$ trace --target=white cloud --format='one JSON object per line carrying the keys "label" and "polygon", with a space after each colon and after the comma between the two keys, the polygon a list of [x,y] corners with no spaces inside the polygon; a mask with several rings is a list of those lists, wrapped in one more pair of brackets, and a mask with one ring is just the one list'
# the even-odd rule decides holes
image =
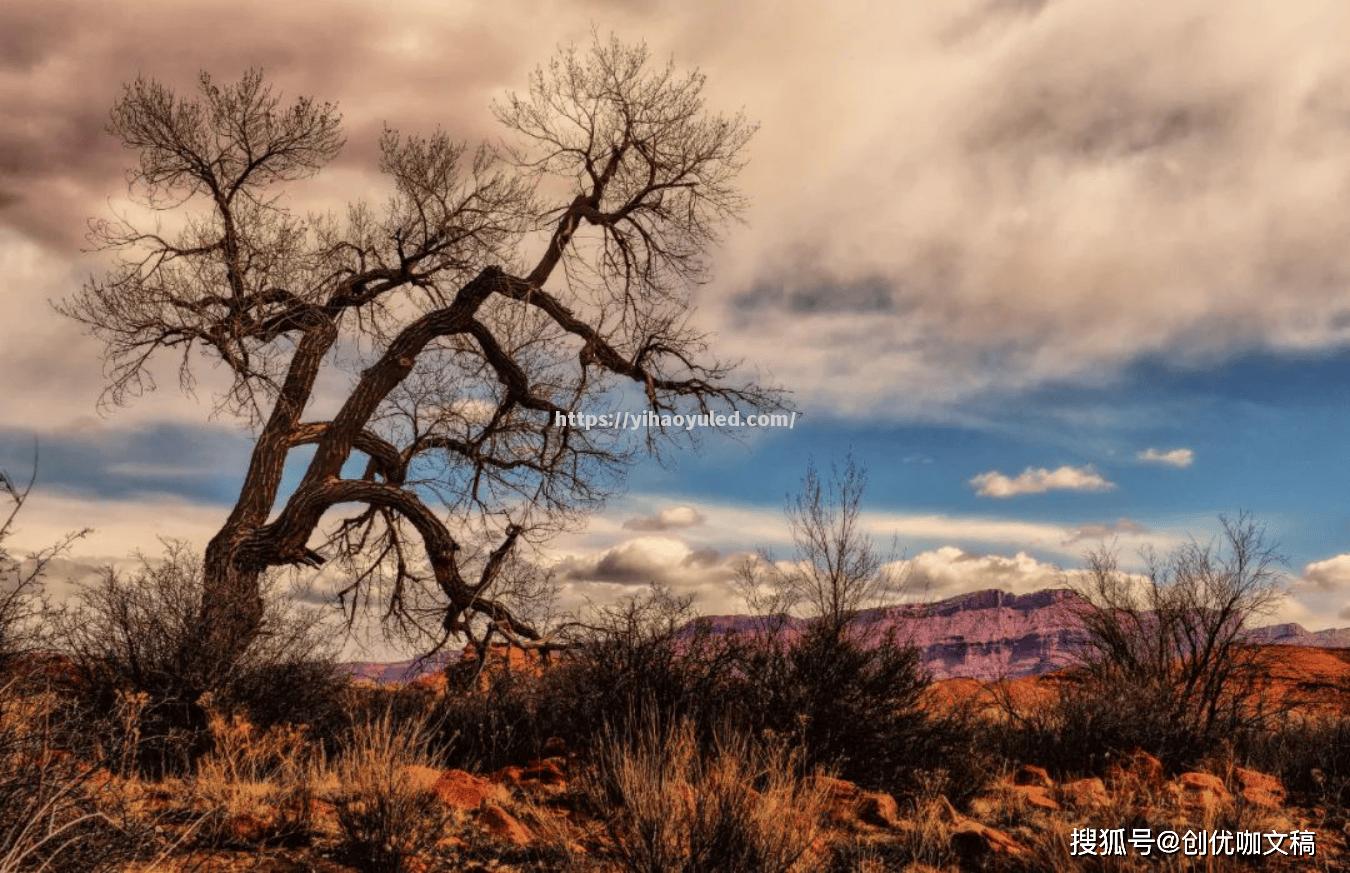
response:
{"label": "white cloud", "polygon": [[736,612],[742,607],[731,585],[735,563],[742,555],[725,554],[714,548],[693,545],[671,537],[648,536],[629,539],[598,551],[565,554],[552,565],[563,585],[562,598],[565,607],[575,607],[584,602],[602,603],[632,594],[635,590],[653,583],[668,586],[678,594],[694,594],[696,608],[705,613]]}
{"label": "white cloud", "polygon": [[[1080,558],[1086,541],[1112,539],[1127,557],[1145,545],[1164,551],[1185,540],[1177,531],[1146,526],[1130,519],[1098,522],[1031,521],[1009,516],[905,512],[873,510],[862,513],[861,524],[884,545],[895,536],[901,549],[932,548],[951,543],[969,549],[1005,547],[1015,550],[1032,549],[1073,559]],[[681,531],[683,539],[733,552],[763,545],[782,553],[790,544],[781,508],[718,502],[701,502],[688,505],[706,519],[698,528]],[[610,511],[590,519],[584,530],[569,534],[563,544],[574,549],[599,550],[627,537],[629,529],[619,520],[662,502],[656,495],[636,494],[614,505]]]}
{"label": "white cloud", "polygon": [[1151,447],[1138,453],[1136,457],[1143,462],[1182,468],[1190,467],[1194,460],[1194,451],[1188,448],[1179,448],[1168,450],[1161,450]]}
{"label": "white cloud", "polygon": [[1111,490],[1116,486],[1094,470],[1091,466],[1077,467],[1065,465],[1052,470],[1045,468],[1028,468],[1013,478],[997,471],[989,471],[973,477],[969,482],[979,496],[998,498],[1007,498],[1020,495],[1044,493],[1052,490],[1085,491],[1093,492]]}
{"label": "white cloud", "polygon": [[1330,558],[1307,564],[1304,568],[1301,579],[1295,584],[1303,590],[1312,590],[1324,592],[1344,592],[1350,594],[1350,554],[1340,554]]}
{"label": "white cloud", "polygon": [[904,574],[910,595],[920,599],[939,599],[986,589],[998,589],[1019,594],[1055,587],[1065,587],[1070,577],[1058,566],[1040,561],[1020,550],[1011,556],[995,554],[972,554],[953,546],[944,547],[923,552],[898,563],[898,567]]}
{"label": "white cloud", "polygon": [[1338,554],[1324,559],[1306,564],[1300,574],[1289,582],[1286,594],[1280,601],[1269,620],[1273,621],[1298,623],[1312,630],[1347,625],[1350,621],[1350,554]]}

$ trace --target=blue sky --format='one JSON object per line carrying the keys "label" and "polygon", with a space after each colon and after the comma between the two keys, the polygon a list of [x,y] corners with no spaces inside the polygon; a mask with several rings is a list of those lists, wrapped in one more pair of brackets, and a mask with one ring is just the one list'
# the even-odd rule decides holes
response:
{"label": "blue sky", "polygon": [[[900,536],[899,546],[909,556],[952,545],[972,554],[1025,552],[1036,560],[1072,568],[1072,553],[1098,544],[1092,525],[1104,525],[1103,537],[1127,520],[1148,533],[1207,536],[1219,514],[1249,511],[1269,526],[1295,577],[1309,564],[1350,550],[1350,513],[1341,499],[1350,483],[1343,437],[1350,428],[1350,354],[1278,356],[1263,353],[1208,367],[1176,368],[1154,363],[1137,365],[1105,387],[1047,388],[999,405],[969,402],[963,424],[856,420],[805,407],[795,429],[704,435],[698,448],[670,450],[662,461],[639,461],[607,514],[621,520],[646,507],[729,505],[774,514],[811,459],[824,466],[850,452],[869,470],[868,508],[871,512],[1022,521],[1088,528],[1081,540],[997,544],[953,531]],[[234,498],[250,442],[240,428],[164,424],[119,430],[114,420],[85,438],[64,438],[13,429],[0,432],[0,467],[25,470],[36,439],[40,445],[42,487],[92,501],[135,501],[162,494],[224,512]],[[982,472],[1058,466],[1091,467],[1115,486],[1103,491],[1056,490],[1001,499],[979,496],[969,480]],[[1136,455],[1147,448],[1191,449],[1195,460],[1185,468],[1140,461]],[[700,538],[729,552],[765,543],[725,531]],[[614,548],[616,539],[600,537],[588,544]]]}

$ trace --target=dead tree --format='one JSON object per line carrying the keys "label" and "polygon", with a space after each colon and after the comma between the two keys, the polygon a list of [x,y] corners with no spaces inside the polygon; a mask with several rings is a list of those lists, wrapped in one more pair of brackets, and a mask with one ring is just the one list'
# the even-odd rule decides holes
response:
{"label": "dead tree", "polygon": [[836,634],[844,632],[863,609],[895,600],[901,595],[905,579],[897,567],[897,554],[879,551],[862,518],[862,501],[866,488],[867,473],[850,454],[841,467],[832,467],[828,478],[823,479],[814,464],[808,465],[799,492],[787,499],[784,512],[793,546],[791,558],[779,561],[766,549],[742,562],[737,569],[737,586],[754,614],[782,623],[795,613]]}
{"label": "dead tree", "polygon": [[[260,576],[268,567],[346,562],[349,603],[378,589],[389,618],[423,627],[427,593],[434,597],[439,634],[484,628],[524,645],[546,645],[541,633],[494,593],[494,581],[522,540],[595,503],[639,446],[616,433],[556,426],[557,416],[607,400],[632,384],[654,411],[707,411],[781,406],[779,392],[733,381],[732,365],[714,358],[688,320],[690,285],[704,279],[707,249],[743,205],[734,183],[753,127],[740,115],[716,115],[705,108],[702,76],[651,63],[645,48],[598,40],[586,50],[566,50],[531,76],[528,90],[493,107],[510,144],[472,148],[441,132],[427,137],[384,133],[380,164],[393,189],[386,206],[352,205],[343,218],[298,215],[284,196],[288,185],[319,172],[344,145],[337,107],[303,97],[287,104],[256,70],[225,86],[204,74],[192,96],[145,78],[129,84],[112,110],[110,129],[138,158],[129,185],[142,206],[173,213],[173,234],[124,218],[93,222],[95,240],[119,256],[115,267],[60,305],[106,343],[109,402],[122,403],[153,387],[152,361],[171,354],[184,388],[192,388],[202,361],[222,366],[232,381],[218,396],[220,411],[248,418],[257,436],[237,502],[205,552],[204,650],[226,660],[246,647],[258,629]],[[301,445],[314,452],[296,488],[283,495],[283,467]],[[352,384],[335,398],[326,373],[345,366]],[[647,433],[649,450],[671,435]]]}

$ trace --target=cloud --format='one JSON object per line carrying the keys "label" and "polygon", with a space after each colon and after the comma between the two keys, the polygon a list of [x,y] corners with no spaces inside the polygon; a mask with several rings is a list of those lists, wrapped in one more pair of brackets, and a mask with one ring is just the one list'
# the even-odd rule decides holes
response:
{"label": "cloud", "polygon": [[953,546],[944,546],[898,562],[897,567],[904,575],[911,595],[920,599],[943,598],[986,589],[999,589],[1013,593],[1026,593],[1052,587],[1063,587],[1069,577],[1058,566],[1042,562],[1022,551],[1010,556],[994,554],[971,554]]}
{"label": "cloud", "polygon": [[228,513],[228,507],[198,503],[166,495],[142,495],[99,499],[49,488],[37,488],[23,507],[11,545],[18,550],[31,551],[47,547],[69,532],[89,528],[92,532],[77,544],[71,557],[75,560],[98,563],[125,559],[137,550],[151,555],[159,552],[159,539],[180,539],[202,545],[217,531]]}
{"label": "cloud", "polygon": [[598,553],[563,558],[554,569],[566,580],[609,583],[618,585],[639,586],[655,583],[667,584],[677,588],[706,583],[715,579],[728,582],[732,573],[719,551],[707,547],[695,549],[680,540],[666,537],[639,537],[619,543]]}
{"label": "cloud", "polygon": [[623,524],[624,529],[639,531],[662,531],[692,527],[703,524],[705,520],[702,514],[692,506],[680,505],[663,509],[654,515],[640,516],[627,519]]}
{"label": "cloud", "polygon": [[675,538],[650,536],[624,540],[601,550],[567,553],[552,565],[562,585],[560,600],[564,608],[576,608],[585,603],[612,602],[650,584],[666,585],[677,594],[693,595],[698,609],[706,613],[726,613],[742,611],[744,606],[731,584],[737,563],[746,552],[725,553],[709,546],[693,546]]}
{"label": "cloud", "polygon": [[1149,529],[1145,526],[1128,518],[1121,518],[1114,522],[1108,523],[1092,523],[1081,525],[1073,529],[1070,536],[1064,541],[1065,545],[1070,545],[1081,542],[1104,541],[1119,538],[1123,535],[1130,536],[1137,536],[1149,533]]}
{"label": "cloud", "polygon": [[[924,549],[953,544],[969,550],[981,551],[997,547],[1054,554],[1072,559],[1081,557],[1081,542],[1108,537],[1117,539],[1123,550],[1131,554],[1139,547],[1149,546],[1164,551],[1184,541],[1184,536],[1175,531],[1147,526],[1129,518],[1089,525],[1079,521],[1030,520],[1013,516],[886,511],[873,509],[863,512],[861,522],[869,534],[885,545],[894,536],[902,549]],[[766,546],[780,552],[791,546],[781,507],[755,506],[715,501],[701,501],[693,508],[707,520],[700,526],[683,531],[683,538],[732,552]],[[659,505],[659,495],[638,494],[615,506],[616,513],[592,517],[585,532],[573,536],[569,541],[578,547],[601,549],[626,536],[627,528],[614,517],[623,518],[625,508]]]}
{"label": "cloud", "polygon": [[1065,465],[1052,470],[1045,468],[1027,468],[1014,478],[997,471],[988,471],[974,477],[968,481],[980,497],[1005,498],[1029,494],[1038,494],[1056,490],[1100,492],[1113,489],[1115,485],[1103,477],[1090,466],[1076,467]]}
{"label": "cloud", "polygon": [[1151,447],[1138,453],[1136,457],[1143,462],[1164,465],[1179,468],[1190,467],[1194,460],[1194,451],[1188,448],[1179,448],[1168,450],[1161,450]]}
{"label": "cloud", "polygon": [[1340,554],[1327,559],[1307,564],[1304,569],[1299,580],[1295,583],[1300,589],[1322,592],[1350,592],[1350,554]]}
{"label": "cloud", "polygon": [[[844,0],[825,15],[807,1],[505,3],[456,10],[425,0],[394,15],[374,1],[154,3],[154,14],[126,16],[115,5],[55,0],[8,0],[0,10],[0,116],[25,120],[0,132],[0,248],[15,246],[14,233],[60,256],[11,286],[7,296],[24,316],[0,343],[7,370],[64,390],[32,390],[36,404],[86,414],[100,374],[94,351],[44,305],[98,264],[77,255],[86,216],[106,213],[130,157],[101,131],[120,84],[141,71],[187,87],[200,66],[227,77],[259,64],[286,90],[341,102],[349,143],[335,165],[297,191],[303,204],[325,208],[381,190],[373,150],[383,124],[424,131],[439,125],[468,138],[497,136],[487,104],[565,41],[586,38],[590,28],[650,39],[655,54],[707,72],[714,104],[745,110],[762,123],[743,180],[751,205],[745,226],[729,227],[715,264],[719,281],[699,291],[698,323],[719,333],[719,341],[814,404],[853,416],[950,419],[968,406],[1057,382],[1104,383],[1144,356],[1201,365],[1255,349],[1285,352],[1343,347],[1350,341],[1350,213],[1341,207],[1350,179],[1350,60],[1339,44],[1350,14],[1339,0],[1299,0],[1232,10],[1201,0],[1182,0],[1141,13],[1127,0],[881,4]],[[31,334],[72,353],[68,362],[17,354],[6,347]]]}
{"label": "cloud", "polygon": [[1290,581],[1287,592],[1280,605],[1279,618],[1288,621],[1296,621],[1314,630],[1334,625],[1335,621],[1350,618],[1350,554],[1339,554],[1306,564],[1298,577]]}

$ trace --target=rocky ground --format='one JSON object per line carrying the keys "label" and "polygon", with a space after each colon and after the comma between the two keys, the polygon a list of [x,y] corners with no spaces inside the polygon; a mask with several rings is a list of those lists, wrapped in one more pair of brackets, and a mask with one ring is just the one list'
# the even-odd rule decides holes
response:
{"label": "rocky ground", "polygon": [[[1310,857],[1275,856],[1201,861],[1177,855],[1162,859],[1161,869],[1277,869],[1338,870],[1346,849],[1346,822],[1325,810],[1290,806],[1278,778],[1237,766],[1225,773],[1187,772],[1168,778],[1158,760],[1141,753],[1116,765],[1108,777],[1055,782],[1040,766],[1026,764],[974,799],[962,813],[940,795],[902,805],[893,798],[829,776],[814,777],[825,803],[823,823],[796,869],[887,870],[958,870],[1159,869],[1158,863],[1074,856],[1074,828],[1148,827],[1155,832],[1192,830],[1279,833],[1314,831],[1317,853]],[[432,797],[447,826],[435,843],[408,860],[405,869],[416,871],[604,870],[623,869],[610,861],[613,837],[576,783],[576,760],[563,753],[487,774],[408,765],[397,775],[412,790]],[[276,870],[359,871],[367,868],[342,860],[338,809],[324,794],[338,786],[318,786],[309,803],[306,845],[295,845],[295,812],[277,803],[268,786],[256,785],[250,803],[219,821],[218,849],[175,852],[133,869]],[[140,797],[140,804],[163,815],[191,791],[183,786],[126,784],[109,789]],[[162,828],[186,832],[198,825],[174,825],[168,815]]]}

